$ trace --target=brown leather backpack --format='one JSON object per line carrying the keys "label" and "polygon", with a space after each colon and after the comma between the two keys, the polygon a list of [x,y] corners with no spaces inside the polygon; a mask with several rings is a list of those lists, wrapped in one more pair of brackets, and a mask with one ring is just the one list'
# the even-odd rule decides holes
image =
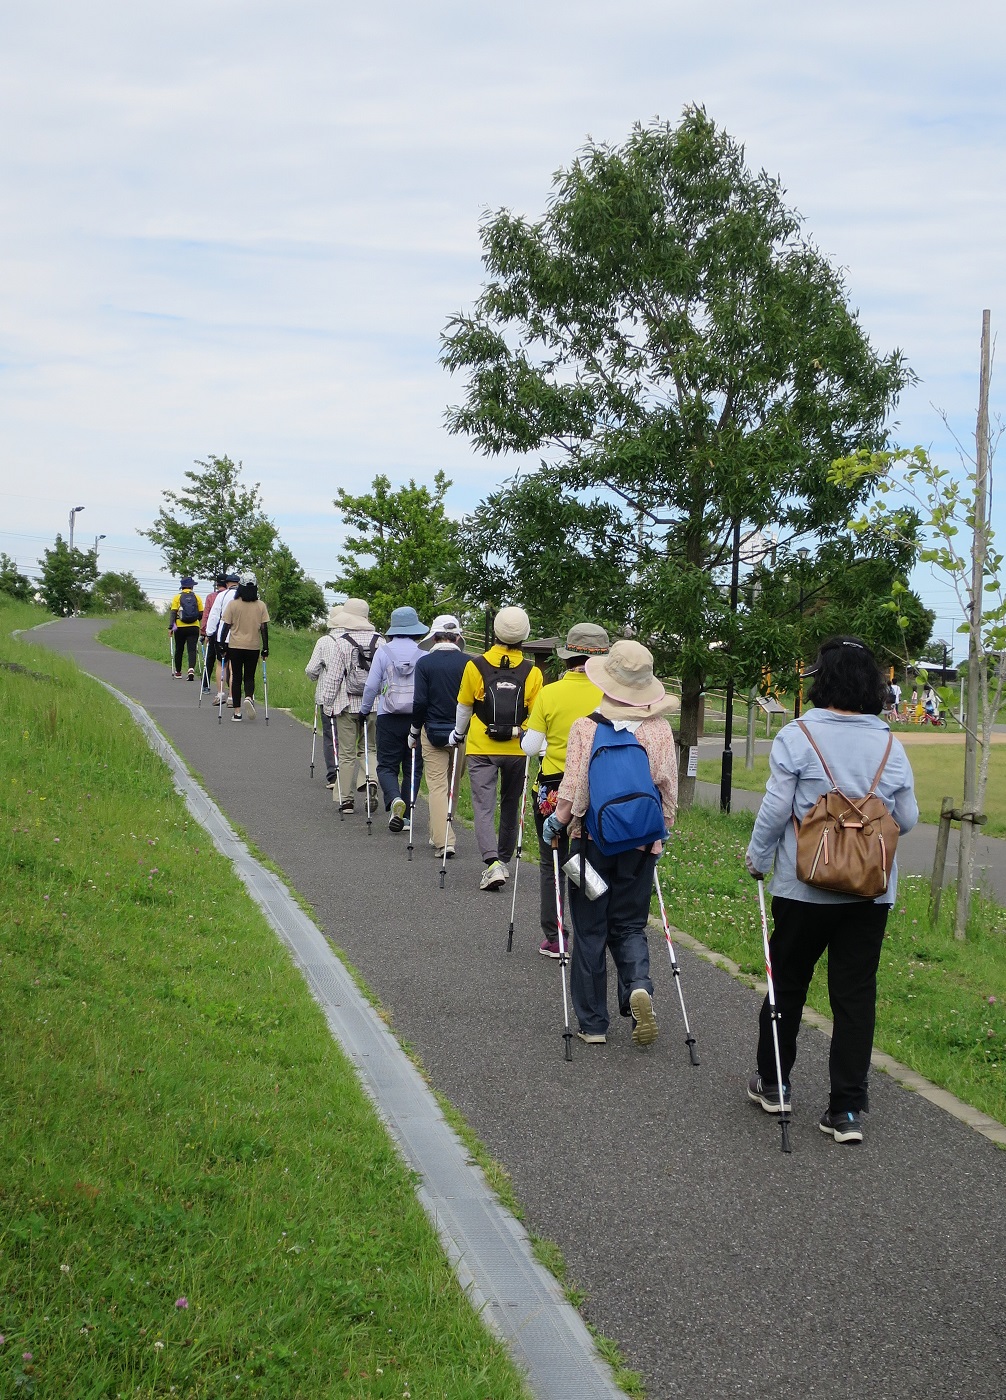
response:
{"label": "brown leather backpack", "polygon": [[820,750],[803,722],[798,720],[799,726],[817,754],[831,787],[800,822],[793,816],[797,839],[796,869],[798,879],[814,887],[838,893],[875,899],[886,892],[901,830],[877,794],[876,788],[889,758],[893,741],[890,733],[883,758],[866,795],[860,798],[849,798],[837,785]]}

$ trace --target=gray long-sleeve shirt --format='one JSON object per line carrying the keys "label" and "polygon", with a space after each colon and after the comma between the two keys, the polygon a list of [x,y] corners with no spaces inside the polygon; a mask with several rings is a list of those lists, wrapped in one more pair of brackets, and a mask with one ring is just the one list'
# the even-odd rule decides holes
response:
{"label": "gray long-sleeve shirt", "polygon": [[[775,736],[770,755],[770,776],[747,851],[751,864],[763,873],[775,864],[770,887],[772,895],[800,901],[827,904],[858,901],[855,897],[818,889],[798,880],[796,873],[796,835],[792,818],[801,821],[830,786],[819,759],[796,721],[791,721]],[[850,797],[864,797],[882,760],[890,727],[874,715],[844,715],[825,709],[812,709],[803,716],[839,787]],[[902,745],[896,738],[876,790],[904,834],[915,826],[919,816],[911,768]],[[887,892],[874,902],[892,904],[897,895],[897,862],[894,858]]]}

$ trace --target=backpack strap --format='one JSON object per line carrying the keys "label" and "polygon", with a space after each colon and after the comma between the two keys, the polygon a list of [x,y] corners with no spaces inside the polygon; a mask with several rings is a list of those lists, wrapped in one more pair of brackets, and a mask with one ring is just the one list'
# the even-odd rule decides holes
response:
{"label": "backpack strap", "polygon": [[795,721],[819,758],[826,776],[833,789],[837,789],[837,784],[824,757],[805,724],[802,720]]}
{"label": "backpack strap", "polygon": [[888,739],[883,758],[870,785],[869,789],[866,796],[875,795],[876,787],[887,764],[891,751],[893,743],[893,735],[889,730]]}
{"label": "backpack strap", "polygon": [[[838,786],[819,748],[802,720],[797,720],[797,724],[811,745],[820,760],[826,776],[833,789],[839,791]],[[882,760],[863,799],[875,794],[877,785],[887,764],[893,744],[893,735],[889,730],[887,743]]]}

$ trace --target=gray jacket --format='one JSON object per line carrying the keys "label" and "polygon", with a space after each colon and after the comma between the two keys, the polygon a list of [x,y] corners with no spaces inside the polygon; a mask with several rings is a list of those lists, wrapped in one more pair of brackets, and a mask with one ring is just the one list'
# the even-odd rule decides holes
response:
{"label": "gray jacket", "polygon": [[[857,897],[821,890],[801,882],[796,876],[796,835],[792,818],[803,819],[830,785],[816,753],[794,719],[775,737],[770,754],[770,775],[748,847],[748,859],[756,869],[765,873],[775,864],[769,889],[774,896],[822,904],[857,902]],[[874,715],[841,715],[827,709],[812,709],[802,717],[826,760],[837,785],[850,797],[864,796],[884,755],[890,727]],[[896,738],[876,790],[904,834],[916,825],[919,816],[912,771],[902,745]],[[897,862],[894,858],[887,892],[874,902],[892,904],[897,893]]]}

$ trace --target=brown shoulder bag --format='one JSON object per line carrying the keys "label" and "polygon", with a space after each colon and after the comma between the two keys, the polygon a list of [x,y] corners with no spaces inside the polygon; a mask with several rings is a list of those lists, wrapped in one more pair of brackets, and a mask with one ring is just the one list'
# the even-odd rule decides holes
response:
{"label": "brown shoulder bag", "polygon": [[803,722],[798,720],[799,726],[817,754],[831,787],[800,822],[793,816],[797,839],[796,869],[798,879],[814,887],[873,900],[887,891],[891,869],[901,829],[876,793],[876,788],[889,758],[893,741],[890,733],[884,756],[866,795],[860,798],[847,797],[837,785],[820,750]]}

